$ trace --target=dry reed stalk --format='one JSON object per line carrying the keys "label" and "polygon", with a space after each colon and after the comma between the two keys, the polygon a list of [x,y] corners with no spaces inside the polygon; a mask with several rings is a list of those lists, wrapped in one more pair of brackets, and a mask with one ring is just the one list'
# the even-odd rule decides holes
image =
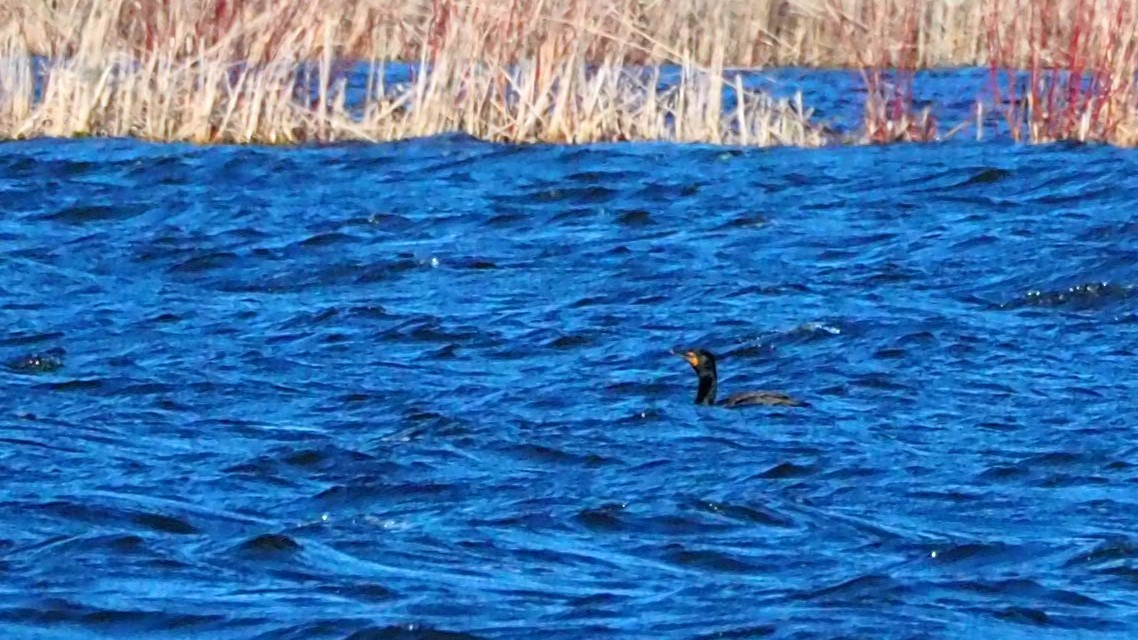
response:
{"label": "dry reed stalk", "polygon": [[861,77],[866,91],[863,113],[863,140],[870,143],[917,142],[936,140],[938,135],[937,121],[928,108],[916,112],[914,104],[914,83],[921,56],[920,16],[924,3],[919,0],[891,0],[886,3],[864,4],[860,14],[852,15],[840,13],[839,0],[829,0],[844,25],[847,38],[851,40],[861,39],[865,44],[858,57]]}

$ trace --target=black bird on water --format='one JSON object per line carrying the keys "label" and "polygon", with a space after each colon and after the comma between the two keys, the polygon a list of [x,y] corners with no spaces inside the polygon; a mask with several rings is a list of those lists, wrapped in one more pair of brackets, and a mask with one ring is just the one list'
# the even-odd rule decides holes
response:
{"label": "black bird on water", "polygon": [[797,400],[782,392],[770,391],[752,391],[733,394],[716,404],[717,378],[716,358],[712,353],[702,348],[675,353],[686,360],[698,375],[699,383],[695,403],[702,405],[717,405],[727,407],[734,407],[750,405],[789,406],[806,406],[806,403]]}

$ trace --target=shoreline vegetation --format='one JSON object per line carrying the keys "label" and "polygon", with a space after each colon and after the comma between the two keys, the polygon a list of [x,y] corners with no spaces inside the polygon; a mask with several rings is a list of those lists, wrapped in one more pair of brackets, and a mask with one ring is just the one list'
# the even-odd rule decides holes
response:
{"label": "shoreline vegetation", "polygon": [[[1015,142],[1084,141],[1129,146],[1138,145],[1138,5],[1129,0],[321,0],[9,0],[0,9],[0,138],[121,136],[163,141],[284,144],[347,140],[384,141],[457,132],[500,143],[666,141],[765,146],[939,141],[953,135],[982,136],[988,118]],[[863,118],[856,131],[839,133],[816,120],[801,95],[781,99],[745,86],[746,71],[789,66],[849,69],[863,80]],[[974,120],[940,125],[934,106],[917,107],[914,86],[919,69],[955,66],[986,67],[988,81],[977,88]]]}

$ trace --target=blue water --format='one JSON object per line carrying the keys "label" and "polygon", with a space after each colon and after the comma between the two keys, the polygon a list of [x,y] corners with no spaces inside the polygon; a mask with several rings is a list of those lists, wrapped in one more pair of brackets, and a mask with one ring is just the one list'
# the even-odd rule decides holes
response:
{"label": "blue water", "polygon": [[[729,150],[696,146],[509,147],[446,137],[404,143],[279,149],[158,145],[128,141],[22,142],[0,145],[0,514],[0,629],[5,637],[402,638],[811,637],[944,638],[1132,637],[1138,633],[1138,395],[1134,390],[1138,328],[1137,155],[1112,148],[961,143],[811,150]],[[760,388],[787,391],[811,407],[733,409],[694,406],[695,376],[671,348],[706,347],[720,356],[721,393]]]}

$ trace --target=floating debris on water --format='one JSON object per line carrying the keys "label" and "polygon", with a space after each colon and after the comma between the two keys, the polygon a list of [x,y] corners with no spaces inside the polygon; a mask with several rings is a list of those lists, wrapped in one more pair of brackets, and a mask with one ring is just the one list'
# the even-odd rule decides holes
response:
{"label": "floating debris on water", "polygon": [[1092,307],[1104,301],[1123,299],[1135,296],[1135,286],[1111,283],[1104,281],[1070,286],[1065,289],[1055,291],[1029,290],[1021,298],[999,305],[1003,309],[1010,309],[1031,306],[1042,307],[1070,305],[1080,307]]}
{"label": "floating debris on water", "polygon": [[8,360],[5,365],[9,370],[20,373],[47,373],[55,371],[63,367],[63,357],[65,353],[63,349],[56,348],[43,352],[24,355]]}

